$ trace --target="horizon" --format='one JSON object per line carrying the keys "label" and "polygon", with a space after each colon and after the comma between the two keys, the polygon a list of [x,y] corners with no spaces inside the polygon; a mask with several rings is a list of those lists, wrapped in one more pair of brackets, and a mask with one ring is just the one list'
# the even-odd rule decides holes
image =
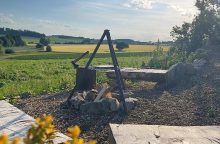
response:
{"label": "horizon", "polygon": [[111,30],[112,39],[132,39],[136,41],[157,41],[158,37],[162,41],[169,41],[173,39],[170,36],[170,32],[175,25],[181,25],[184,21],[191,22],[196,13],[196,9],[194,6],[195,0],[187,0],[183,2],[176,0],[120,0],[118,1],[114,0],[106,2],[99,0],[90,1],[86,0],[81,1],[71,0],[62,1],[56,0],[49,0],[45,1],[41,0],[37,1],[33,1],[21,0],[15,4],[13,0],[3,1],[0,7],[0,27],[8,27],[14,29],[28,30],[43,33],[47,35],[63,35],[79,37],[80,36],[98,39],[101,37],[104,29],[108,29]]}

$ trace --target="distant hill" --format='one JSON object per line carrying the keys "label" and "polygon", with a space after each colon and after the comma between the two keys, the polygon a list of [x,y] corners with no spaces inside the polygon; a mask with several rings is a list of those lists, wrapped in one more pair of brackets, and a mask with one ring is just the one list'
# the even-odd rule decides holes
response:
{"label": "distant hill", "polygon": [[46,36],[49,37],[49,38],[51,42],[51,43],[56,44],[80,44],[87,38],[81,37],[66,36],[64,35],[51,35],[53,36]]}
{"label": "distant hill", "polygon": [[[51,42],[51,44],[97,44],[99,40],[100,39],[94,39],[82,37],[69,36],[63,35],[55,35],[47,36],[44,34],[38,32],[27,30],[16,30],[9,28],[0,28],[0,36],[3,35],[9,34],[16,35],[20,35],[24,41],[28,44],[34,44],[38,43],[40,38],[45,36],[49,38]],[[116,40],[112,40],[112,41],[114,44],[118,42],[124,42],[128,44],[145,45],[154,45],[158,42],[150,42],[152,41],[146,42],[137,41],[130,39],[114,39]],[[165,42],[161,42],[161,44],[166,45],[172,45],[173,42],[171,41],[163,41]],[[107,44],[107,41],[105,40],[102,41],[104,42],[102,43]]]}

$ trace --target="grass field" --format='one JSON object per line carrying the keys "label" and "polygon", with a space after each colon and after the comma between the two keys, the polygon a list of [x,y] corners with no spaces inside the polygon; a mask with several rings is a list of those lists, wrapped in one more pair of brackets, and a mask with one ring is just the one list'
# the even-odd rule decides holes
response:
{"label": "grass field", "polygon": [[[54,52],[50,53],[42,52],[29,52],[25,53],[18,53],[10,55],[4,56],[2,61],[0,57],[0,99],[11,98],[18,96],[23,96],[27,95],[36,96],[38,95],[52,93],[69,90],[74,87],[75,79],[75,71],[71,63],[71,59],[79,56],[79,53],[58,53]],[[125,67],[141,67],[142,63],[148,61],[150,57],[150,52],[134,52],[132,53],[117,53],[117,56],[120,66]],[[96,57],[92,63],[92,65],[107,64],[111,64],[111,59],[109,53],[98,53]],[[97,83],[103,82],[108,80],[104,73],[98,72],[97,77]],[[79,64],[84,66],[88,60],[88,56],[81,60]]]}
{"label": "grass field", "polygon": [[30,43],[35,43],[35,44],[39,42],[39,38],[31,37],[22,36],[22,38],[27,44]]}
{"label": "grass field", "polygon": [[[91,53],[95,49],[96,45],[90,44],[92,45],[79,45],[75,44],[77,45],[52,45],[52,50],[56,52],[82,52],[89,51]],[[153,52],[151,51],[155,50],[156,46],[154,45],[129,45],[129,48],[123,50],[123,52]],[[105,53],[109,52],[108,45],[101,45],[100,49],[99,49],[98,53]],[[169,50],[169,46],[162,46],[164,50],[164,51],[168,51]]]}
{"label": "grass field", "polygon": [[[95,47],[95,45],[52,45],[53,52],[47,53],[49,52],[38,51],[33,45],[29,45],[24,47],[16,47],[12,48],[17,52],[14,54],[0,56],[0,99],[11,98],[18,96],[28,95],[35,96],[43,94],[53,93],[63,91],[69,90],[74,87],[75,81],[75,71],[71,63],[71,59],[75,59],[82,53],[86,51],[90,51],[90,55],[87,56],[78,63],[83,66],[84,66]],[[130,45],[130,48],[126,49],[122,52],[116,51],[117,58],[121,67],[131,67],[140,68],[143,63],[147,63],[151,56],[152,51],[156,48],[156,46],[150,45]],[[92,63],[92,65],[108,64],[112,64],[110,54],[108,53],[108,49],[107,45],[102,45],[95,58]],[[98,71],[97,78],[97,83],[103,82],[108,80],[104,73]],[[168,46],[163,46],[165,52],[170,48]]]}
{"label": "grass field", "polygon": [[69,37],[61,38],[57,36],[49,36],[50,41],[52,44],[59,43],[80,43],[84,40],[81,38],[73,37]]}

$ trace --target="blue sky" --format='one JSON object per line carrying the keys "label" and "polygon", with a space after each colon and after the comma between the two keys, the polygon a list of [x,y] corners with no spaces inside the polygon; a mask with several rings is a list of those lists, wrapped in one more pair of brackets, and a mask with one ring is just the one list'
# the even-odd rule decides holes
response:
{"label": "blue sky", "polygon": [[170,33],[173,25],[179,25],[184,21],[191,21],[196,13],[196,9],[194,6],[195,0],[118,0],[111,0],[107,1],[99,0],[1,0],[0,11],[0,27],[9,27],[17,29],[25,29],[32,30],[44,33],[48,35],[56,34],[60,34],[76,36],[81,36],[93,38],[99,38],[101,35],[104,29],[110,29],[113,39],[120,38],[129,38],[144,41],[154,41],[159,38],[162,40],[171,40]]}

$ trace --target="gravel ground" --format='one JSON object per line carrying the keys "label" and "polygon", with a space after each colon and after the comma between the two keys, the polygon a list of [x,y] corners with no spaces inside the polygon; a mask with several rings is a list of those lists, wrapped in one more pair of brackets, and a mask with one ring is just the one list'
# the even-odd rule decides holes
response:
{"label": "gravel ground", "polygon": [[126,116],[121,116],[117,113],[112,113],[104,115],[84,115],[74,109],[68,108],[65,102],[68,96],[68,92],[59,93],[59,94],[46,95],[17,100],[16,106],[24,111],[28,114],[34,117],[37,117],[43,114],[51,114],[54,116],[57,129],[66,134],[66,129],[74,125],[79,125],[83,131],[81,136],[87,139],[97,139],[99,143],[108,143],[107,141],[109,133],[109,128],[108,123],[140,124],[157,125],[189,126],[212,125],[220,125],[220,93],[217,89],[218,85],[212,84],[212,78],[216,76],[210,71],[213,69],[212,64],[209,64],[199,76],[195,76],[192,80],[185,84],[181,84],[177,87],[168,90],[162,87],[155,86],[153,83],[148,83],[142,82],[128,85],[128,88],[134,92],[133,96],[139,100],[135,109]]}

